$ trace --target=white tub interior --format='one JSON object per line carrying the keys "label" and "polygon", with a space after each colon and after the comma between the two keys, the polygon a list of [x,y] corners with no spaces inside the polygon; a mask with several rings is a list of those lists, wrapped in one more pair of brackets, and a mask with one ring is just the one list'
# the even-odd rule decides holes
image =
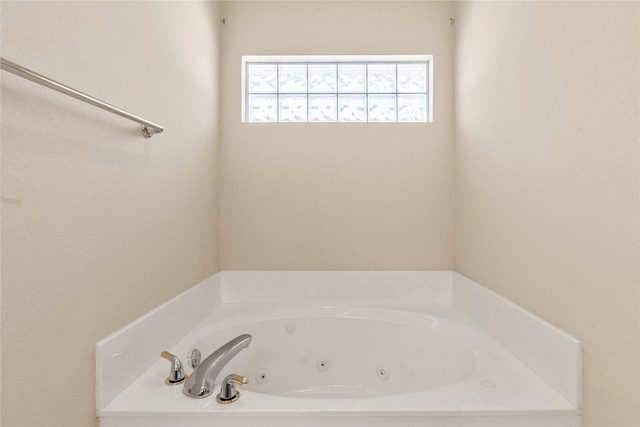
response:
{"label": "white tub interior", "polygon": [[[223,343],[243,333],[250,333],[254,337],[248,350],[243,351],[230,362],[222,373],[238,373],[247,377],[250,382],[242,389],[258,393],[297,397],[330,398],[356,398],[393,395],[435,388],[456,382],[474,373],[487,364],[492,349],[477,331],[461,323],[433,316],[378,309],[347,309],[335,307],[309,307],[304,310],[285,310],[264,314],[265,320],[243,322],[237,319],[232,326],[219,325],[219,330],[208,333],[191,345],[206,355],[211,353]],[[187,356],[191,349],[182,352]]]}

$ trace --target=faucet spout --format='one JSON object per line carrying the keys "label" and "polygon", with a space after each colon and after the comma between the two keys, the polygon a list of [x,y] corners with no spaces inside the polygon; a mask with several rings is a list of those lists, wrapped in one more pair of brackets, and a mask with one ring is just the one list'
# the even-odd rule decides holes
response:
{"label": "faucet spout", "polygon": [[192,374],[186,380],[183,387],[183,393],[188,396],[194,398],[205,398],[212,394],[215,381],[220,372],[229,361],[243,349],[247,347],[253,338],[248,334],[243,334],[233,339],[222,346],[202,361]]}

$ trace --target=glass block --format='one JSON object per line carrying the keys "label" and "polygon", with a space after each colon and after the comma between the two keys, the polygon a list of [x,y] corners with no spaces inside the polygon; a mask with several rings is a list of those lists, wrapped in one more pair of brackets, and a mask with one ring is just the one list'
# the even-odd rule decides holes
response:
{"label": "glass block", "polygon": [[277,121],[277,95],[249,95],[249,102],[248,110],[249,114],[249,122],[273,122]]}
{"label": "glass block", "polygon": [[309,92],[314,93],[335,93],[337,89],[337,64],[308,64]]}
{"label": "glass block", "polygon": [[279,95],[279,122],[307,122],[307,95]]}
{"label": "glass block", "polygon": [[366,92],[366,64],[338,64],[338,91],[344,93],[362,93]]}
{"label": "glass block", "polygon": [[369,95],[368,100],[368,122],[396,122],[396,95],[390,95],[386,94],[384,95]]}
{"label": "glass block", "polygon": [[277,65],[273,64],[249,64],[248,68],[249,80],[249,84],[248,93],[277,93]]}
{"label": "glass block", "polygon": [[397,76],[398,92],[409,93],[425,93],[427,84],[426,79],[427,75],[426,64],[397,64]]}
{"label": "glass block", "polygon": [[426,95],[412,95],[404,94],[406,95],[398,94],[398,122],[425,122],[427,115]]}
{"label": "glass block", "polygon": [[326,122],[328,121],[335,122],[337,118],[337,95],[309,95],[309,121],[316,122]]}
{"label": "glass block", "polygon": [[340,122],[366,122],[366,95],[339,95],[338,104],[339,117],[338,118]]}
{"label": "glass block", "polygon": [[307,93],[307,65],[303,64],[283,64],[279,66],[279,89],[280,93]]}
{"label": "glass block", "polygon": [[392,93],[396,91],[396,64],[369,64],[368,69],[368,92],[373,93]]}

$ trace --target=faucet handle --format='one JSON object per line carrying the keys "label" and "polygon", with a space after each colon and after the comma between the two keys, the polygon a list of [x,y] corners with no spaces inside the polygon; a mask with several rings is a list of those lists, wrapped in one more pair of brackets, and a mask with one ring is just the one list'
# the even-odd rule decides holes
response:
{"label": "faucet handle", "polygon": [[248,378],[235,374],[229,374],[223,381],[221,385],[221,392],[217,395],[216,400],[219,403],[225,404],[235,402],[240,396],[240,392],[236,390],[235,384],[248,384]]}
{"label": "faucet handle", "polygon": [[241,384],[243,385],[248,383],[248,379],[245,377],[235,374],[231,374],[226,377],[225,376],[225,381],[229,381],[234,383]]}
{"label": "faucet handle", "polygon": [[183,366],[179,358],[166,350],[161,353],[161,357],[170,361],[171,365],[169,375],[164,382],[168,385],[176,385],[184,382],[187,377],[184,373]]}

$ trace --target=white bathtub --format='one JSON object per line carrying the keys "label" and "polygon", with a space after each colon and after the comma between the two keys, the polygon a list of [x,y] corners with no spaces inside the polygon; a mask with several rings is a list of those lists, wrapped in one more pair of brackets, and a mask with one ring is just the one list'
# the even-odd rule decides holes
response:
{"label": "white bathtub", "polygon": [[[478,325],[446,297],[420,301],[414,299],[374,301],[368,298],[358,304],[348,298],[339,298],[343,304],[311,304],[307,301],[280,303],[260,297],[258,290],[255,297],[262,302],[232,297],[220,304],[176,344],[168,348],[156,348],[157,360],[98,412],[102,426],[232,426],[497,426],[580,426],[580,406],[559,392],[556,384],[550,384]],[[161,350],[168,350],[180,357],[185,365],[192,349],[199,348],[204,358],[230,339],[245,333],[253,335],[252,343],[233,359],[218,376],[214,397],[193,400],[182,393],[182,386],[165,386],[169,364],[158,357]],[[221,381],[230,372],[247,377],[250,383],[238,387],[241,393],[239,400],[225,406],[214,401]]]}

